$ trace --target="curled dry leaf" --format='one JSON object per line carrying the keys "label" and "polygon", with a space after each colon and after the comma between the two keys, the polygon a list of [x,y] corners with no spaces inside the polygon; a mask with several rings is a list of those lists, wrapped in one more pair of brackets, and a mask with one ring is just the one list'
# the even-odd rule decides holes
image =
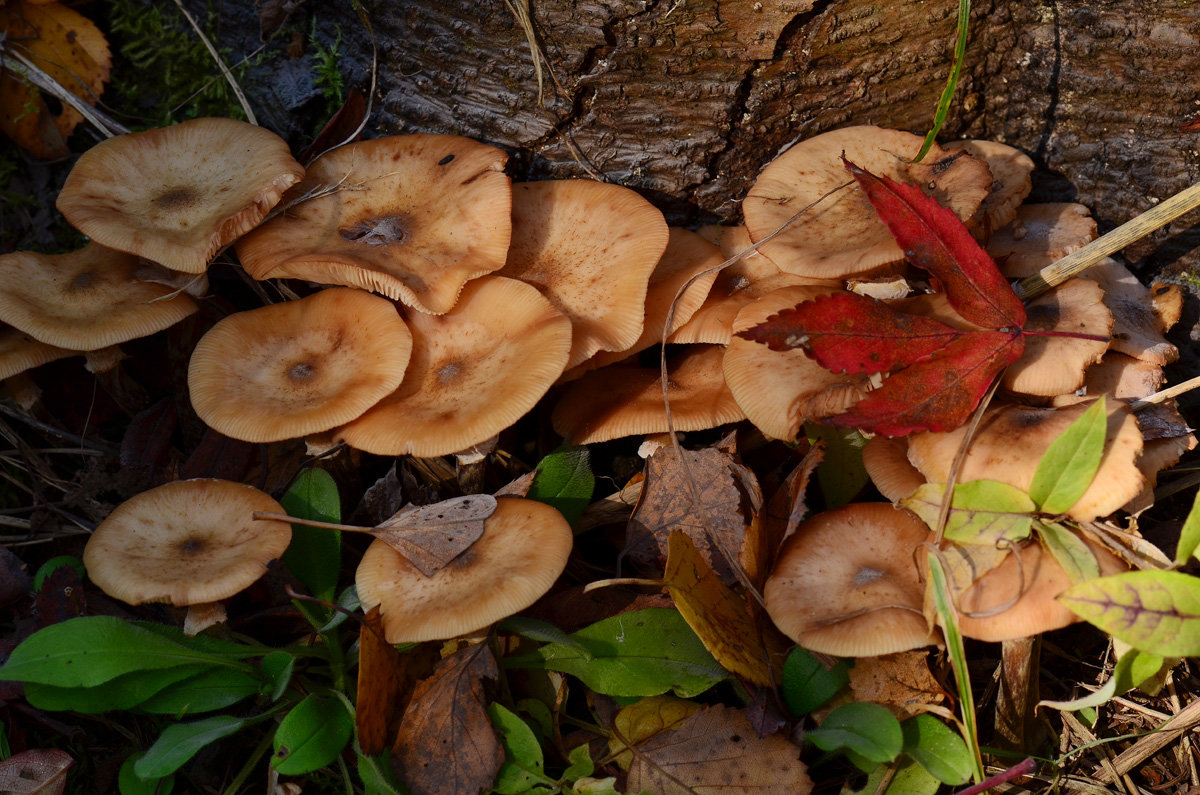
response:
{"label": "curled dry leaf", "polygon": [[360,636],[360,649],[355,716],[356,732],[362,751],[366,755],[376,755],[390,748],[397,736],[401,717],[408,705],[417,681],[431,676],[438,659],[436,644],[421,644],[403,654],[386,641],[378,605],[365,615]]}
{"label": "curled dry leaf", "polygon": [[0,792],[18,795],[58,795],[64,791],[67,771],[74,763],[73,758],[65,752],[57,749],[33,749],[14,755],[0,763]]}
{"label": "curled dry leaf", "polygon": [[372,530],[370,534],[382,540],[402,555],[428,578],[446,565],[482,536],[485,520],[495,512],[497,505],[496,498],[485,494],[468,495],[421,507],[407,506]]}
{"label": "curled dry leaf", "polygon": [[883,705],[903,720],[925,711],[926,706],[944,704],[949,696],[930,671],[927,652],[923,650],[913,650],[875,657],[858,658],[849,672],[850,687],[855,701],[871,702]]}

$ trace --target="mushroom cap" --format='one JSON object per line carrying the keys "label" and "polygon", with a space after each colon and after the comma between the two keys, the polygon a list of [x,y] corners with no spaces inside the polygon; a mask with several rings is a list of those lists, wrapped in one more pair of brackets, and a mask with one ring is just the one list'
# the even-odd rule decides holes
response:
{"label": "mushroom cap", "polygon": [[584,180],[551,180],[513,185],[513,229],[512,246],[501,274],[535,286],[573,323],[573,342],[566,369],[574,367],[599,351],[624,351],[634,344],[642,333],[648,282],[668,243],[669,233],[661,212],[637,193],[621,186]]}
{"label": "mushroom cap", "polygon": [[1070,203],[1025,204],[1017,209],[1016,218],[1009,224],[995,231],[986,244],[986,251],[999,265],[1004,275],[1010,279],[1031,276],[1060,258],[1076,250],[1097,237],[1097,225],[1086,206]]}
{"label": "mushroom cap", "polygon": [[[957,481],[964,482],[980,479],[998,480],[1025,491],[1029,489],[1038,463],[1049,445],[1086,411],[1091,401],[1058,408],[1044,408],[999,404],[986,411],[965,457]],[[1128,405],[1118,400],[1107,400],[1106,406],[1108,418],[1104,455],[1091,485],[1066,515],[1079,521],[1091,521],[1117,510],[1141,490],[1144,480],[1135,463],[1143,448],[1142,434]],[[965,427],[948,432],[912,434],[909,438],[908,458],[931,483],[944,483],[965,433]]]}
{"label": "mushroom cap", "polygon": [[36,340],[14,328],[6,327],[0,329],[0,380],[6,379],[25,371],[59,359],[80,355],[79,351],[62,348]]}
{"label": "mushroom cap", "polygon": [[[867,126],[837,129],[797,143],[765,167],[743,201],[745,224],[753,241],[760,241],[790,219],[795,213],[851,179],[842,164],[841,155],[870,172],[900,182],[920,185],[962,219],[970,218],[987,194],[992,180],[985,165],[962,152],[949,153],[934,145],[920,164],[907,162],[920,150],[923,138],[909,133]],[[903,260],[905,255],[856,183],[818,203],[776,237],[759,249],[783,270],[816,278],[829,278],[862,275]]]}
{"label": "mushroom cap", "polygon": [[82,249],[62,255],[48,255],[31,252],[16,252],[0,256],[0,319],[40,341],[71,350],[94,350],[149,335],[169,327],[197,310],[195,302],[187,294],[174,294],[169,287],[135,280],[134,275],[140,264],[139,257],[91,243]]}
{"label": "mushroom cap", "polygon": [[355,574],[359,595],[365,610],[379,606],[387,642],[397,643],[447,639],[480,630],[531,605],[549,590],[565,567],[574,540],[569,524],[557,510],[540,502],[516,497],[498,497],[496,510],[485,522],[482,536],[446,566],[428,578],[384,541],[376,540],[369,546]]}
{"label": "mushroom cap", "polygon": [[252,519],[254,511],[284,513],[279,503],[265,493],[245,484],[215,479],[195,479],[168,483],[140,494],[119,505],[95,530],[84,549],[83,560],[90,578],[107,594],[134,605],[146,602],[167,602],[177,605],[211,602],[232,596],[256,581],[287,548],[292,534],[288,522]]}
{"label": "mushroom cap", "polygon": [[324,284],[340,284],[378,292],[426,313],[441,314],[452,308],[465,282],[502,268],[511,238],[511,182],[503,170],[508,156],[501,149],[458,136],[421,134],[388,137],[350,144],[324,154],[310,165],[305,179],[288,194],[287,200],[299,200],[288,210],[239,240],[235,249],[247,272],[256,279],[297,278]]}
{"label": "mushroom cap", "polygon": [[844,657],[872,656],[903,651],[936,643],[938,638],[929,630],[922,612],[924,590],[913,553],[931,536],[928,527],[909,512],[885,503],[854,503],[813,516],[801,523],[784,544],[764,588],[765,607],[776,626],[798,644],[813,651]]}
{"label": "mushroom cap", "polygon": [[412,336],[390,300],[348,288],[330,288],[304,298],[233,314],[219,321],[198,341],[190,360],[188,380],[192,405],[204,423],[226,436],[250,442],[272,442],[326,430],[353,420],[397,388],[403,378],[412,347]]}
{"label": "mushroom cap", "polygon": [[[658,367],[644,367],[628,363],[620,363],[590,372],[566,387],[553,410],[552,423],[555,430],[577,446],[633,435],[667,432],[668,428]],[[703,430],[746,419],[725,383],[721,365],[724,349],[720,346],[696,345],[668,361],[668,385],[672,422],[676,431]]]}
{"label": "mushroom cap", "polygon": [[[1159,308],[1161,304],[1174,304],[1170,291],[1156,294],[1146,287],[1124,266],[1112,258],[1106,258],[1081,274],[1080,278],[1095,282],[1103,289],[1103,302],[1111,310],[1114,320],[1111,345],[1112,349],[1155,364],[1164,365],[1174,362],[1179,356],[1177,347],[1165,339],[1164,333],[1173,323],[1166,323],[1173,318],[1160,316]],[[1168,311],[1178,320],[1177,312],[1172,305]]]}
{"label": "mushroom cap", "polygon": [[1086,334],[1103,337],[1104,341],[1062,336],[1026,336],[1024,353],[1002,374],[1001,384],[1008,390],[1028,395],[1053,396],[1072,393],[1084,384],[1087,368],[1101,360],[1109,345],[1108,337],[1113,328],[1113,316],[1104,303],[1104,294],[1095,283],[1084,279],[1071,279],[1032,301],[1026,307],[1027,321],[1024,327],[1027,331],[1050,331]]}
{"label": "mushroom cap", "polygon": [[739,312],[747,305],[780,288],[798,285],[812,285],[819,281],[777,271],[772,275],[759,278],[756,274],[761,269],[741,267],[743,263],[739,261],[721,271],[714,282],[705,301],[690,319],[668,337],[668,342],[677,344],[702,343],[728,345],[732,338],[732,326]]}
{"label": "mushroom cap", "polygon": [[400,387],[338,432],[337,438],[355,448],[380,455],[440,456],[460,451],[491,438],[529,412],[562,373],[571,344],[571,322],[532,286],[500,276],[485,276],[467,283],[456,306],[443,316],[410,313],[409,322],[413,336],[413,351],[408,370]]}
{"label": "mushroom cap", "polygon": [[[961,594],[958,600],[958,626],[964,636],[984,641],[997,642],[1027,637],[1067,626],[1082,620],[1055,598],[1074,584],[1057,560],[1036,541],[1023,545],[1007,555],[1000,565],[990,570]],[[1081,537],[1095,556],[1102,576],[1125,572],[1129,568],[1110,552],[1086,537]],[[983,615],[998,610],[994,615]]]}
{"label": "mushroom cap", "polygon": [[[749,420],[767,436],[787,440],[794,439],[805,421],[831,416],[846,410],[864,396],[868,374],[837,374],[825,369],[802,350],[773,351],[764,344],[733,336],[726,350],[722,366],[726,382],[737,403]],[[792,286],[776,290],[743,307],[736,316],[731,330],[735,333],[756,326],[774,314],[833,291],[830,287]]]}
{"label": "mushroom cap", "polygon": [[964,150],[976,159],[985,162],[992,177],[992,183],[987,195],[971,220],[986,239],[991,233],[1009,223],[1016,217],[1018,207],[1031,191],[1032,187],[1031,175],[1035,165],[1030,157],[1020,150],[1002,143],[985,140],[961,140],[945,144],[944,148],[949,151]]}
{"label": "mushroom cap", "polygon": [[[1162,366],[1110,350],[1102,358],[1100,362],[1088,368],[1083,387],[1084,396],[1106,395],[1121,400],[1136,400],[1153,394],[1160,389],[1165,379]],[[1051,401],[1051,405],[1069,405],[1081,400],[1079,396],[1073,394],[1056,396]]]}
{"label": "mushroom cap", "polygon": [[909,496],[927,481],[908,459],[907,452],[908,443],[906,437],[889,437],[877,435],[866,442],[862,449],[862,462],[871,480],[882,495],[890,501],[897,502]]}
{"label": "mushroom cap", "polygon": [[84,152],[68,175],[55,205],[71,224],[100,244],[139,255],[172,269],[192,273],[204,272],[213,254],[258,224],[278,202],[283,193],[302,178],[305,169],[291,157],[287,143],[273,132],[255,125],[227,118],[199,118],[168,127],[113,137]]}

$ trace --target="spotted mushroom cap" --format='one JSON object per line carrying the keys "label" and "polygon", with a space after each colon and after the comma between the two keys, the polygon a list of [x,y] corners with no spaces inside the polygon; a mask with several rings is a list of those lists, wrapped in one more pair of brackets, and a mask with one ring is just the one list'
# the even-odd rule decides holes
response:
{"label": "spotted mushroom cap", "polygon": [[305,171],[291,156],[286,142],[270,131],[256,125],[225,118],[199,118],[168,127],[123,135],[105,141],[84,152],[68,176],[55,204],[71,224],[100,244],[138,255],[172,269],[192,273],[202,273],[215,252],[258,224]]}
{"label": "spotted mushroom cap", "polygon": [[500,149],[459,136],[422,134],[386,137],[347,145],[326,153],[311,164],[303,181],[284,200],[294,202],[286,211],[238,241],[236,251],[247,272],[256,279],[297,278],[323,284],[345,285],[378,292],[426,313],[441,314],[452,309],[465,282],[503,267],[511,236],[511,182],[504,172],[507,155]]}
{"label": "spotted mushroom cap", "polygon": [[137,495],[118,506],[95,530],[84,549],[83,560],[90,579],[107,594],[133,605],[154,601],[185,605],[217,601],[234,595],[261,577],[272,563],[282,556],[291,539],[291,527],[287,522],[252,519],[254,511],[284,513],[278,502],[256,488],[235,482],[210,479],[198,479],[171,482]]}
{"label": "spotted mushroom cap", "polygon": [[1009,278],[1023,278],[1034,274],[1055,261],[1081,247],[1097,237],[1097,225],[1086,206],[1070,203],[1049,203],[1045,204],[1026,204],[1018,208],[1015,219],[995,232],[987,242],[986,251],[999,264],[1004,275]]}

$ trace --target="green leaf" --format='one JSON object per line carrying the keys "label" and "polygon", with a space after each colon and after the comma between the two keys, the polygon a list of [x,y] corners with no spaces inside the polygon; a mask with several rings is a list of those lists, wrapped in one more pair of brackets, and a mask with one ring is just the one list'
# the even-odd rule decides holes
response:
{"label": "green leaf", "polygon": [[270,697],[272,702],[278,701],[286,690],[291,680],[295,665],[295,660],[293,656],[285,651],[279,650],[266,655],[261,661],[260,665],[263,672],[271,684]]}
{"label": "green leaf", "polygon": [[512,616],[501,621],[496,625],[498,630],[514,634],[543,643],[556,643],[572,647],[582,656],[586,658],[590,656],[587,646],[573,639],[570,635],[549,622],[521,616]]}
{"label": "green leaf", "polygon": [[527,498],[546,503],[559,510],[570,524],[574,525],[590,501],[593,494],[595,480],[590,465],[590,454],[587,447],[564,447],[546,456],[537,465],[534,478],[527,493]]}
{"label": "green leaf", "polygon": [[[292,525],[293,537],[283,559],[288,568],[309,590],[316,598],[326,601],[333,601],[340,571],[340,531]],[[286,512],[293,517],[326,522],[339,522],[341,517],[340,500],[335,482],[326,471],[315,468],[310,468],[301,472],[283,496],[280,502]]]}
{"label": "green leaf", "polygon": [[407,790],[402,789],[396,779],[389,760],[390,754],[386,752],[376,756],[368,756],[357,753],[357,768],[359,775],[363,782],[366,795],[407,795]]}
{"label": "green leaf", "polygon": [[1102,396],[1050,444],[1040,460],[1029,489],[1029,495],[1044,513],[1058,514],[1066,512],[1083,496],[1093,479],[1103,456],[1107,424],[1104,395]]}
{"label": "green leaf", "polygon": [[[1036,507],[1027,494],[1009,484],[990,480],[975,480],[956,485],[944,534],[945,538],[959,543],[994,546],[1002,540],[1017,541],[1028,537]],[[921,486],[911,495],[901,501],[903,505],[913,511],[930,527],[935,527],[941,511],[945,484],[928,483]]]}
{"label": "green leaf", "polygon": [[237,659],[243,659],[262,654],[261,648],[257,648],[238,643],[223,640],[204,634],[193,636],[185,635],[181,627],[145,621],[132,621],[132,625],[177,644],[208,655]]}
{"label": "green leaf", "polygon": [[541,747],[534,733],[523,719],[498,703],[491,703],[487,710],[494,726],[499,730],[500,738],[505,750],[505,760],[500,769],[493,791],[499,795],[519,795],[538,785],[552,782],[544,774],[544,759]]}
{"label": "green leaf", "polygon": [[218,655],[206,653],[172,641],[153,631],[109,616],[93,616],[73,619],[39,630],[19,645],[0,669],[0,680],[33,682],[61,687],[91,687],[136,671],[147,671],[198,663],[249,669],[248,665]]}
{"label": "green leaf", "polygon": [[854,702],[837,707],[826,718],[818,728],[807,733],[804,737],[823,750],[829,751],[848,750],[874,763],[892,762],[901,752],[903,747],[903,736],[900,723],[892,713],[880,705],[866,702]]}
{"label": "green leaf", "polygon": [[568,757],[569,765],[564,772],[562,777],[564,781],[572,783],[582,778],[591,776],[595,771],[595,766],[592,759],[589,746],[585,743],[576,747],[569,752]]}
{"label": "green leaf", "polygon": [[1084,582],[1100,575],[1099,564],[1093,552],[1081,538],[1065,526],[1055,523],[1039,522],[1037,524],[1040,537],[1044,545],[1063,568],[1074,583]]}
{"label": "green leaf", "polygon": [[81,580],[86,579],[86,570],[82,562],[78,558],[68,555],[54,557],[48,560],[39,567],[33,578],[32,585],[35,592],[40,591],[47,576],[62,567],[68,566],[74,569]]}
{"label": "green leaf", "polygon": [[817,469],[818,481],[828,509],[839,507],[848,503],[861,491],[869,479],[862,461],[862,450],[867,440],[858,430],[837,428],[816,423],[806,423],[804,427],[806,436],[810,444],[822,439],[825,446],[825,455]]}
{"label": "green leaf", "polygon": [[167,727],[158,739],[134,765],[134,771],[138,777],[145,779],[162,778],[175,772],[206,745],[235,733],[245,725],[245,720],[226,715],[218,715],[194,723],[176,724]]}
{"label": "green leaf", "polygon": [[1174,571],[1133,571],[1095,579],[1075,585],[1057,597],[1070,609],[1085,620],[1139,650],[1165,657],[1200,656],[1200,579]]}
{"label": "green leaf", "polygon": [[264,683],[262,677],[253,673],[225,668],[209,668],[191,677],[168,686],[137,706],[144,712],[180,717],[223,709],[260,692]]}
{"label": "green leaf", "polygon": [[1175,560],[1176,566],[1182,566],[1193,556],[1200,545],[1200,490],[1198,490],[1190,510],[1181,530]]}
{"label": "green leaf", "polygon": [[173,789],[174,777],[170,776],[162,778],[141,779],[134,771],[135,763],[142,758],[143,754],[135,754],[126,759],[119,770],[118,779],[118,788],[121,795],[168,795]]}
{"label": "green leaf", "polygon": [[[620,614],[593,624],[571,635],[575,644],[548,644],[533,654],[505,659],[508,668],[542,668],[572,674],[594,691],[608,695],[633,697],[659,695],[671,689],[682,698],[693,697],[729,676],[706,649],[677,610],[664,608],[653,608]],[[577,645],[581,643],[588,654],[582,654]]]}
{"label": "green leaf", "polygon": [[781,688],[783,699],[792,717],[799,717],[810,713],[825,703],[844,687],[849,682],[848,667],[844,661],[838,661],[828,669],[806,649],[796,646],[790,652],[784,663],[781,675]]}
{"label": "green leaf", "polygon": [[1071,712],[1095,708],[1109,701],[1116,695],[1132,689],[1156,675],[1164,663],[1164,657],[1132,649],[1120,657],[1115,665],[1113,675],[1098,690],[1078,699],[1067,701],[1041,701],[1038,705]]}
{"label": "green leaf", "polygon": [[33,682],[26,683],[25,695],[30,704],[40,709],[51,711],[70,710],[86,714],[96,714],[112,710],[126,710],[134,708],[163,689],[179,681],[212,668],[202,665],[188,665],[148,671],[137,671],[122,675],[101,684],[89,687],[61,687]]}
{"label": "green leaf", "polygon": [[953,785],[960,785],[968,781],[972,773],[971,754],[966,744],[958,734],[932,715],[923,713],[901,723],[904,741],[903,750],[932,776],[942,783]]}
{"label": "green leaf", "polygon": [[274,754],[270,763],[282,775],[301,775],[325,767],[337,758],[353,734],[354,722],[346,707],[340,699],[326,695],[310,694],[286,715],[276,730],[274,737]]}
{"label": "green leaf", "polygon": [[936,795],[942,788],[941,782],[934,778],[917,763],[907,760],[898,766],[884,765],[877,765],[863,785],[857,789],[851,789],[849,785],[843,786],[840,795],[877,795],[886,782],[885,795]]}

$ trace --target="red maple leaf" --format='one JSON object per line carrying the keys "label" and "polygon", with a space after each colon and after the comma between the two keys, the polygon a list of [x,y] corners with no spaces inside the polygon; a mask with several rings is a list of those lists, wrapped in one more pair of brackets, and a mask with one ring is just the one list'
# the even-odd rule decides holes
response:
{"label": "red maple leaf", "polygon": [[966,321],[984,330],[963,331],[931,318],[901,312],[877,300],[850,293],[829,294],[780,312],[738,335],[778,350],[800,348],[829,371],[850,373],[879,372],[890,374],[881,385],[845,412],[825,420],[833,424],[896,437],[923,430],[948,431],[965,423],[995,378],[1022,355],[1025,347],[1025,308],[988,254],[982,249],[956,215],[914,187],[871,174],[842,157],[844,163],[904,251],[909,262],[929,272],[956,312]]}

